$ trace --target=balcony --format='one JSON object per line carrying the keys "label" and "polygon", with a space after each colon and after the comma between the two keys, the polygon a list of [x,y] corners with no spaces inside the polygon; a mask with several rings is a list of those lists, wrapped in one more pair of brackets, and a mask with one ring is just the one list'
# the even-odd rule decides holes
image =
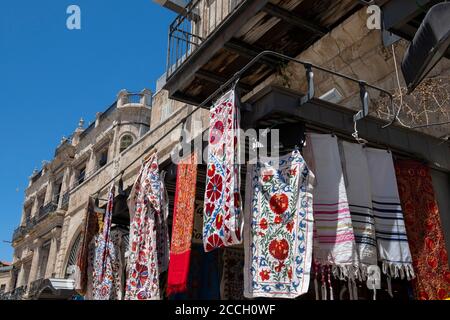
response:
{"label": "balcony", "polygon": [[[13,242],[18,240],[20,239],[33,229],[38,223],[46,219],[49,215],[57,210],[58,206],[55,202],[51,202],[46,205],[41,207],[40,207],[38,212],[36,216],[32,217],[28,217],[23,225],[16,228],[13,234],[13,239],[12,237]],[[64,203],[64,198],[63,201]]]}
{"label": "balcony", "polygon": [[144,106],[147,107],[151,107],[152,103],[152,94],[150,90],[145,89],[138,93],[131,93],[125,90],[120,91],[118,97],[117,108],[126,107],[140,107]]}
{"label": "balcony", "polygon": [[[213,1],[203,0],[194,0],[189,2],[184,11],[172,23],[169,28],[169,41],[167,57],[167,80],[164,88],[168,90],[171,98],[195,105],[200,104],[232,76],[262,51],[271,50],[288,56],[295,57],[363,6],[359,1],[347,0],[342,1],[324,0],[295,0],[291,1],[269,0],[217,0]],[[267,57],[256,64],[247,72],[248,76],[240,80],[240,88],[245,94],[283,66],[277,59]]]}
{"label": "balcony", "polygon": [[38,219],[36,220],[40,221],[44,220],[47,217],[52,213],[56,211],[58,207],[58,204],[54,202],[51,202],[46,205],[40,208],[38,214]]}

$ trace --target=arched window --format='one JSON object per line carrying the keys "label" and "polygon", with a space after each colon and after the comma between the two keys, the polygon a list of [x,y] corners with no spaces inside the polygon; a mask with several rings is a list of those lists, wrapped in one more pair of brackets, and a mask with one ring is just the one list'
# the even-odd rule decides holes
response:
{"label": "arched window", "polygon": [[122,137],[120,143],[120,153],[121,153],[125,150],[131,145],[132,145],[134,140],[132,136],[128,134]]}
{"label": "arched window", "polygon": [[66,278],[72,278],[74,273],[77,260],[77,256],[79,248],[80,248],[82,237],[81,232],[77,237],[73,244],[69,254],[69,256],[66,268]]}

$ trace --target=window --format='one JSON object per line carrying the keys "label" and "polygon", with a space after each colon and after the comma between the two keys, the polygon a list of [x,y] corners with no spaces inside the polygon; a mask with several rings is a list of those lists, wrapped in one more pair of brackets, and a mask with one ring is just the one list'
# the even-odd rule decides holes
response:
{"label": "window", "polygon": [[68,261],[66,266],[65,279],[70,278],[70,279],[74,277],[75,266],[76,264],[78,252],[80,248],[82,238],[81,233],[80,233],[75,240],[70,251]]}
{"label": "window", "polygon": [[62,179],[55,184],[55,187],[53,197],[53,202],[57,204],[59,203],[60,196],[62,189]]}
{"label": "window", "polygon": [[0,293],[4,293],[6,289],[6,284],[4,284],[0,286]]}
{"label": "window", "polygon": [[128,134],[122,137],[120,143],[120,153],[121,153],[125,150],[130,146],[133,144],[134,140],[132,136]]}
{"label": "window", "polygon": [[86,175],[86,165],[84,165],[78,169],[77,179],[78,185],[82,184],[84,182]]}
{"label": "window", "polygon": [[108,160],[108,149],[104,149],[98,153],[98,168],[102,168],[103,167],[107,164]]}
{"label": "window", "polygon": [[30,221],[31,217],[32,205],[27,205],[29,206],[25,207],[25,221],[24,219],[25,226]]}

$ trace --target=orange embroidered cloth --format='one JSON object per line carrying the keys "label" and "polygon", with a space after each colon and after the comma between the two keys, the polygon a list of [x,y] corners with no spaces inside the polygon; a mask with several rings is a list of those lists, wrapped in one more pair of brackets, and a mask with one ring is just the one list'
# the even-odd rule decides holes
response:
{"label": "orange embroidered cloth", "polygon": [[431,300],[444,299],[450,297],[450,274],[447,255],[443,233],[441,226],[439,210],[435,197],[429,168],[418,162],[409,160],[398,160],[395,164],[399,193],[404,214],[404,218],[416,277],[413,281],[414,290],[416,298],[422,300]]}
{"label": "orange embroidered cloth", "polygon": [[168,279],[167,294],[168,296],[186,291],[189,271],[192,234],[193,230],[197,173],[196,154],[194,153],[179,162],[177,169],[176,191],[175,195],[171,246]]}

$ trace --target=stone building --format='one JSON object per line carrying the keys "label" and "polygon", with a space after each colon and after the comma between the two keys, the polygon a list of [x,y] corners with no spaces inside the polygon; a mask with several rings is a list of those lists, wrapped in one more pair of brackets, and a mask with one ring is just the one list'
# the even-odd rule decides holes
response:
{"label": "stone building", "polygon": [[12,269],[12,268],[11,264],[4,262],[0,261],[0,296],[5,293],[9,291],[9,286],[10,272]]}
{"label": "stone building", "polygon": [[[179,1],[155,1],[181,13],[169,27],[169,42],[167,72],[158,82],[157,91],[153,96],[146,90],[136,95],[122,90],[114,104],[103,113],[98,113],[95,122],[85,129],[82,121],[70,138],[62,140],[52,161],[43,163],[42,170],[33,173],[26,193],[20,225],[13,235],[14,252],[9,291],[26,299],[57,297],[66,298],[73,294],[71,277],[88,195],[97,196],[104,205],[108,185],[120,179],[124,190],[128,190],[134,182],[143,157],[156,147],[161,168],[172,172],[171,151],[179,143],[181,129],[187,129],[191,134],[186,143],[203,134],[209,122],[207,109],[215,98],[237,79],[242,102],[242,127],[247,128],[279,128],[287,131],[296,139],[292,126],[325,132],[334,132],[350,140],[354,129],[353,116],[361,110],[360,92],[364,89],[369,93],[369,114],[358,121],[359,135],[375,146],[386,146],[399,153],[425,160],[430,164],[448,249],[450,247],[449,174],[450,170],[449,125],[421,126],[450,121],[450,61],[444,57],[414,92],[407,96],[399,65],[408,44],[414,36],[426,12],[435,1],[419,0],[421,6],[400,0],[375,1],[384,13],[384,29],[370,29],[366,26],[369,15],[366,5],[358,1],[308,0],[235,1],[221,0],[192,0],[183,8],[178,5]],[[199,174],[197,200],[202,201],[204,175]],[[271,54],[261,55],[267,49],[307,63],[300,63]],[[168,175],[169,197],[173,201],[173,178]],[[380,128],[391,121],[401,106],[397,121],[385,129]],[[389,104],[389,93],[394,98],[394,105]],[[307,77],[307,71],[314,71],[314,77]],[[122,212],[116,212],[116,221],[120,220]],[[395,9],[401,1],[403,10]],[[368,85],[380,87],[384,92]],[[312,65],[312,70],[307,69],[308,63]]]}

